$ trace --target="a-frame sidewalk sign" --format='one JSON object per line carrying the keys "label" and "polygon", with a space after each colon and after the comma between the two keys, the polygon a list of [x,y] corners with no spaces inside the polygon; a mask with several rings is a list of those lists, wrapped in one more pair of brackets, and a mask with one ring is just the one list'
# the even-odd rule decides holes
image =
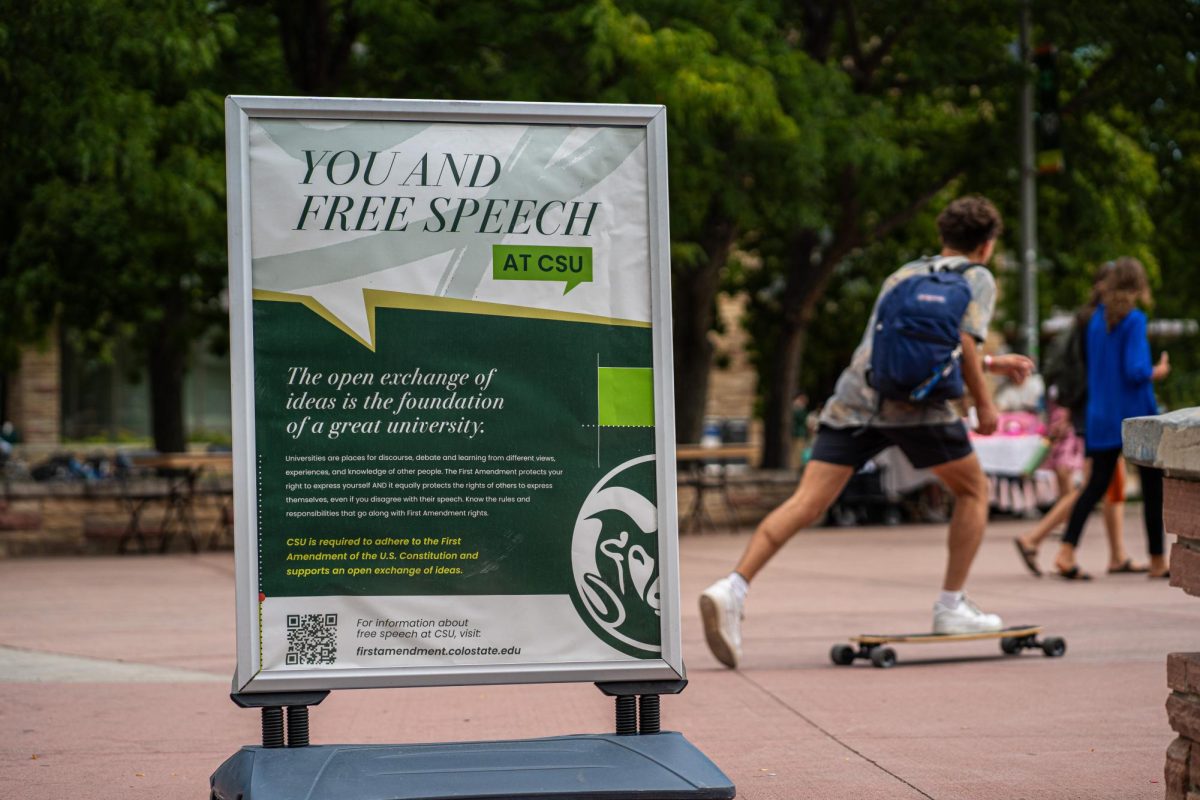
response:
{"label": "a-frame sidewalk sign", "polygon": [[[241,707],[262,709],[263,742],[234,753],[211,777],[215,800],[462,798],[733,798],[729,779],[679,733],[659,729],[659,695],[680,692],[686,683],[681,651],[675,477],[665,108],[656,106],[230,96],[226,101],[238,652],[232,699]],[[308,711],[334,689],[591,681],[616,700],[616,731],[511,741],[408,745],[310,745]]]}

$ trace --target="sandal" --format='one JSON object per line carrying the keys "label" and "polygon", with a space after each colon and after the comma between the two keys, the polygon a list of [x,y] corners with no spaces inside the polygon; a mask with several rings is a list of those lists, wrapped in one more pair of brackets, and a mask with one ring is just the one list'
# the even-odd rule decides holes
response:
{"label": "sandal", "polygon": [[1170,571],[1168,570],[1161,573],[1149,573],[1147,577],[1151,579],[1170,579]]}
{"label": "sandal", "polygon": [[1107,570],[1108,574],[1137,573],[1149,573],[1149,565],[1136,565],[1131,558],[1127,558],[1123,563],[1116,567],[1111,567]]}
{"label": "sandal", "polygon": [[1020,538],[1015,538],[1013,541],[1023,562],[1028,569],[1034,576],[1041,577],[1043,573],[1038,566],[1036,560],[1037,550],[1025,547]]}
{"label": "sandal", "polygon": [[1074,581],[1088,581],[1092,580],[1092,575],[1083,571],[1076,565],[1066,570],[1058,569],[1058,575],[1064,579]]}

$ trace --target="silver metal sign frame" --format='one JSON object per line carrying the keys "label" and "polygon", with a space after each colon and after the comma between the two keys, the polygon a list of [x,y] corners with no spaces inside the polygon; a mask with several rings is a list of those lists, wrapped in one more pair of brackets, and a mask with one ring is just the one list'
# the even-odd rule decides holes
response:
{"label": "silver metal sign frame", "polygon": [[[232,689],[243,693],[358,688],[513,683],[673,680],[684,677],[681,645],[673,381],[666,125],[666,110],[663,106],[234,96],[226,99],[229,272],[233,414],[237,615],[237,665]],[[604,662],[561,662],[537,664],[262,671],[259,646],[256,448],[254,381],[249,122],[256,118],[307,120],[382,120],[456,123],[641,127],[646,130],[649,240],[656,448],[662,656],[657,659]]]}

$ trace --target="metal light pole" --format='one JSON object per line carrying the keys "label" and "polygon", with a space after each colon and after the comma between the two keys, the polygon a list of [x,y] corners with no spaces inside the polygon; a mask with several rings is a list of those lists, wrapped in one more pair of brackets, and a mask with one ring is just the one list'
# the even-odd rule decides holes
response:
{"label": "metal light pole", "polygon": [[1030,41],[1030,0],[1023,0],[1020,10],[1020,58],[1024,73],[1020,105],[1020,237],[1022,292],[1022,343],[1025,353],[1037,364],[1039,360],[1037,285],[1036,177],[1033,110],[1034,102],[1034,88]]}

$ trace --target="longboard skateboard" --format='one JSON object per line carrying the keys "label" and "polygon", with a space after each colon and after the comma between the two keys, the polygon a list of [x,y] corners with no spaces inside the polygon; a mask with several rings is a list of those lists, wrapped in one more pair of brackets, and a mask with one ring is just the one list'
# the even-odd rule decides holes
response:
{"label": "longboard skateboard", "polygon": [[836,644],[831,648],[830,657],[834,664],[841,666],[851,665],[856,659],[868,660],[877,668],[889,668],[897,662],[895,651],[887,644],[896,643],[927,644],[969,641],[985,639],[999,639],[1002,651],[1007,655],[1016,655],[1027,649],[1041,649],[1047,657],[1061,657],[1066,651],[1066,641],[1060,637],[1038,638],[1044,629],[1038,625],[1013,626],[992,632],[956,634],[915,633],[911,634],[862,634],[849,639],[854,644]]}

